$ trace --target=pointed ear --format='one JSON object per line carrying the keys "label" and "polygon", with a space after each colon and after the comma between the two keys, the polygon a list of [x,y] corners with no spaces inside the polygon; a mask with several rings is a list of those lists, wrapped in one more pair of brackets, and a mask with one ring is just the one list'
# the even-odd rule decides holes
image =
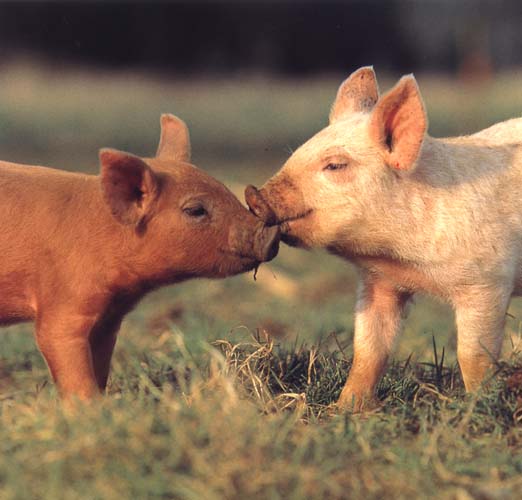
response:
{"label": "pointed ear", "polygon": [[335,100],[332,106],[329,118],[331,124],[343,117],[353,112],[369,112],[377,102],[379,95],[378,86],[375,73],[372,66],[367,66],[357,70],[348,77],[341,85],[339,89]]}
{"label": "pointed ear", "polygon": [[158,193],[158,184],[156,176],[150,168],[142,159],[130,154],[112,149],[105,148],[100,150],[99,154],[101,166],[101,183],[103,196],[115,218],[123,224],[132,224],[137,226],[146,221],[149,215],[152,204]]}
{"label": "pointed ear", "polygon": [[161,136],[156,155],[159,158],[169,159],[190,162],[191,154],[191,149],[189,132],[187,126],[182,120],[171,114],[163,114],[161,117]]}
{"label": "pointed ear", "polygon": [[383,148],[386,163],[391,167],[400,170],[409,170],[413,168],[418,157],[427,129],[427,119],[422,98],[415,79],[412,74],[403,77],[393,88],[380,99],[371,114],[369,126],[370,137]]}

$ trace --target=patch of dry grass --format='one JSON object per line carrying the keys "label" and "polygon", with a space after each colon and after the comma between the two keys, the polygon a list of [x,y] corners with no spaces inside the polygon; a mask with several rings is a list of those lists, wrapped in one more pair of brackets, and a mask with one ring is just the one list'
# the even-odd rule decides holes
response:
{"label": "patch of dry grass", "polygon": [[222,340],[196,354],[185,341],[187,335],[174,328],[151,339],[146,353],[127,340],[117,356],[109,397],[99,404],[66,411],[57,406],[46,390],[2,400],[1,411],[0,497],[7,498],[342,498],[422,497],[437,498],[511,497],[522,487],[522,411],[519,388],[511,382],[522,373],[522,360],[516,352],[501,368],[488,392],[472,397],[463,397],[455,367],[431,362],[426,364],[394,363],[381,386],[382,408],[364,415],[336,415],[327,409],[340,391],[347,362],[327,344],[304,346],[278,346],[271,340],[246,336],[241,344]]}

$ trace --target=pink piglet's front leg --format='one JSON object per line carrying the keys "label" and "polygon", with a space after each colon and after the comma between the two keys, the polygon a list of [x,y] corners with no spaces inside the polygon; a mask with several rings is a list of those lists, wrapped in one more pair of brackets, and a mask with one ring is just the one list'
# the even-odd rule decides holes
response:
{"label": "pink piglet's front leg", "polygon": [[364,271],[358,288],[355,318],[354,351],[353,364],[348,377],[337,404],[340,409],[348,411],[360,411],[365,407],[371,406],[374,400],[375,390],[378,383],[385,370],[396,339],[400,331],[406,303],[410,295],[397,291],[393,285],[376,275]]}

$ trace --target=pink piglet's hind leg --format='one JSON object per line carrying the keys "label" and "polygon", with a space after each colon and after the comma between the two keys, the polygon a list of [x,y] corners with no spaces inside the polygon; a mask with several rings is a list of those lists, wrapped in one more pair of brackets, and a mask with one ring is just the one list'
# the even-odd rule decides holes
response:
{"label": "pink piglet's hind leg", "polygon": [[354,351],[353,363],[348,378],[336,405],[343,410],[352,411],[361,411],[364,407],[372,404],[376,387],[386,369],[387,363],[397,337],[400,332],[405,306],[410,295],[398,292],[392,285],[375,275],[364,273],[358,291],[355,318]]}
{"label": "pink piglet's hind leg", "polygon": [[501,352],[505,321],[505,317],[511,296],[511,288],[507,286],[481,286],[467,289],[457,297],[455,301],[457,329],[458,333],[457,354],[459,365],[461,370],[466,391],[471,392],[480,388],[488,372],[494,365]]}

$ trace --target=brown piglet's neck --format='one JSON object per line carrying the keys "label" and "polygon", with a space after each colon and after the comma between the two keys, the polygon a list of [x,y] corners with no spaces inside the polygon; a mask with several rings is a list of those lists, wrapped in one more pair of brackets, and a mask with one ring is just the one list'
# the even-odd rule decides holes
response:
{"label": "brown piglet's neck", "polygon": [[156,250],[147,237],[148,225],[122,224],[113,216],[103,196],[99,180],[96,176],[86,176],[81,186],[70,185],[71,189],[75,194],[67,200],[59,214],[55,215],[54,233],[49,244],[53,241],[59,242],[60,246],[52,246],[56,259],[60,259],[65,265],[84,268],[86,276],[95,276],[99,283],[115,291],[128,289],[133,290],[152,288],[159,282],[176,282],[180,277],[161,272],[158,266],[161,260],[160,255],[155,255]]}

